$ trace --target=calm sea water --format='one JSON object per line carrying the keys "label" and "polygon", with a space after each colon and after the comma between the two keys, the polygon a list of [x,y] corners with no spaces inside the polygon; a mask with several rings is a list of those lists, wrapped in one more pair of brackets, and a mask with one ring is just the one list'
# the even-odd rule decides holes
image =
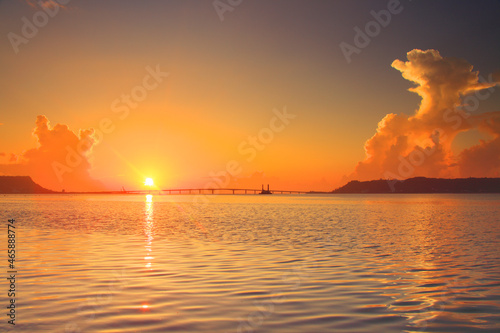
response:
{"label": "calm sea water", "polygon": [[[17,270],[16,291],[16,332],[500,332],[500,195],[383,195],[293,196],[224,195],[208,196],[207,204],[196,204],[191,195],[8,195],[0,197],[2,271],[7,272],[7,219],[16,218]],[[1,330],[8,331],[12,328],[7,323],[7,282],[2,278]]]}

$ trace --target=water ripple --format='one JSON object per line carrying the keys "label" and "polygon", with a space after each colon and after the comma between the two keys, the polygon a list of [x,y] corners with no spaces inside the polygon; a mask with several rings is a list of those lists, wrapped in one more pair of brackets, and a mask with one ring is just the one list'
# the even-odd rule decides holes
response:
{"label": "water ripple", "polygon": [[500,196],[423,195],[297,196],[213,196],[207,205],[194,204],[192,196],[155,196],[148,202],[143,196],[2,196],[0,210],[11,216],[18,216],[19,266],[21,271],[19,281],[19,332],[262,332],[498,332],[500,328],[500,257],[498,253],[500,237]]}

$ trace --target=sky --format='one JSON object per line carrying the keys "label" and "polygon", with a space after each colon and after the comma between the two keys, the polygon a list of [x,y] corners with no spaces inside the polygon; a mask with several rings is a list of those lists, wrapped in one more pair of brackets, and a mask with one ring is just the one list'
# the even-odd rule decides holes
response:
{"label": "sky", "polygon": [[421,0],[359,1],[237,0],[195,1],[122,1],[72,0],[48,1],[4,0],[0,2],[0,106],[0,175],[29,175],[42,186],[59,191],[142,189],[145,178],[153,178],[157,188],[256,188],[269,183],[272,189],[331,191],[351,180],[407,178],[418,176],[441,177],[500,177],[500,15],[500,1],[431,1]]}

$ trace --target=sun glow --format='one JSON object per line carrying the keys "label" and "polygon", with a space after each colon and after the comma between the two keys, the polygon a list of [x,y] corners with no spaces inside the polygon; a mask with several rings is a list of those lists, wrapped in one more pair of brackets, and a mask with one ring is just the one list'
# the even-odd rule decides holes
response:
{"label": "sun glow", "polygon": [[152,178],[146,178],[144,184],[144,185],[149,186],[154,186],[154,182]]}

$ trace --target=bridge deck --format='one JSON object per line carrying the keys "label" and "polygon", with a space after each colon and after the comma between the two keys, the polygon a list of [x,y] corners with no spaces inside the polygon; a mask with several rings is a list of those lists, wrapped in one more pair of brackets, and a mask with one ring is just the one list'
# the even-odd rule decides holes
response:
{"label": "bridge deck", "polygon": [[[146,194],[151,193],[174,194],[227,194],[228,191],[231,194],[259,194],[261,191],[261,189],[227,188],[176,188],[174,189],[165,189],[161,190],[155,189],[150,190],[146,190],[124,191],[127,193],[135,193],[139,194],[143,193]],[[272,193],[287,194],[303,194],[307,193],[306,191],[286,190],[271,190]]]}

